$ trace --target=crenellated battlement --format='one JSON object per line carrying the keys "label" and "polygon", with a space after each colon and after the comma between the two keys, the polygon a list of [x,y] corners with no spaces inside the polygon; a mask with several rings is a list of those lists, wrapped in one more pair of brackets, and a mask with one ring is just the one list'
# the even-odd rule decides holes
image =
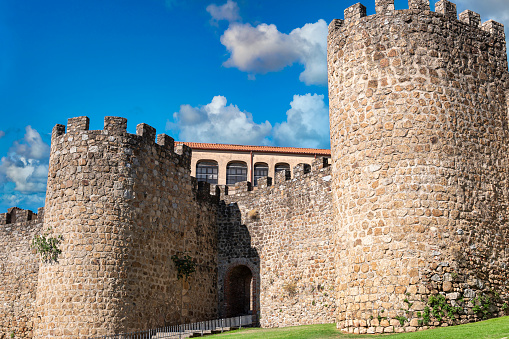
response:
{"label": "crenellated battlement", "polygon": [[[81,116],[68,119],[66,132],[66,125],[56,124],[52,131],[52,144],[59,144],[63,142],[74,143],[80,143],[80,141],[85,141],[91,138],[101,138],[105,140],[105,144],[117,141],[122,143],[121,139],[115,137],[126,137],[132,139],[133,142],[127,142],[132,147],[141,146],[141,144],[153,144],[158,148],[166,153],[166,156],[175,157],[179,158],[179,162],[184,168],[189,168],[191,161],[191,154],[192,150],[186,145],[175,145],[174,139],[166,134],[156,134],[156,129],[146,123],[141,123],[136,126],[136,134],[131,134],[127,132],[127,118],[108,116],[104,118],[104,126],[103,130],[89,130],[89,118],[86,116]],[[75,138],[78,134],[82,135],[80,140]]]}
{"label": "crenellated battlement", "polygon": [[335,30],[342,26],[348,26],[354,24],[361,19],[368,20],[372,17],[383,15],[390,16],[401,14],[429,12],[430,17],[439,14],[445,17],[467,25],[475,27],[484,32],[488,33],[497,38],[505,41],[504,25],[493,20],[489,20],[481,24],[481,18],[479,14],[469,10],[463,12],[458,15],[455,3],[445,0],[440,0],[435,5],[435,12],[430,11],[430,0],[408,0],[409,9],[401,10],[395,10],[394,0],[375,0],[375,6],[376,14],[371,16],[367,16],[366,7],[361,3],[357,3],[349,7],[344,10],[344,20],[334,19],[329,26],[329,31]]}
{"label": "crenellated battlement", "polygon": [[[226,185],[216,185],[215,189],[220,193],[222,199],[226,196],[232,196],[250,194],[257,194],[255,195],[263,194],[267,189],[271,189],[271,187],[284,185],[287,181],[294,181],[312,177],[319,177],[323,176],[323,169],[330,167],[329,158],[325,157],[319,157],[314,159],[311,165],[304,163],[300,163],[293,167],[293,171],[285,170],[277,172],[275,178],[269,177],[258,178],[258,185],[255,190],[250,181],[237,182],[233,188]],[[291,175],[292,171],[294,175],[292,180]]]}
{"label": "crenellated battlement", "polygon": [[[174,139],[166,134],[156,134],[156,128],[142,122],[136,126],[136,134],[127,133],[127,118],[108,116],[104,118],[104,130],[89,130],[89,119],[86,115],[68,119],[67,126],[58,124],[53,128],[52,137],[52,150],[59,155],[67,153],[82,153],[82,159],[87,158],[87,153],[96,153],[106,150],[116,144],[122,148],[126,159],[141,155],[151,154],[153,161],[160,166],[160,172],[165,170],[164,163],[168,160],[183,168],[185,172],[190,172],[192,149],[186,145],[182,144],[175,145]],[[190,177],[194,196],[199,201],[206,201],[212,203],[217,203],[218,197],[201,183],[197,182],[195,178]],[[129,193],[132,189],[128,183],[132,180],[118,184],[128,196],[134,197]],[[80,160],[79,164],[86,164],[86,160]],[[139,166],[144,167],[139,161],[135,161]],[[155,149],[146,148],[147,146]]]}
{"label": "crenellated battlement", "polygon": [[171,150],[174,148],[174,139],[166,134],[160,134],[156,136],[156,129],[149,125],[144,123],[141,123],[136,126],[136,134],[127,133],[127,118],[108,116],[104,118],[104,130],[89,130],[89,118],[86,116],[79,117],[69,118],[67,124],[67,132],[65,125],[57,124],[53,129],[52,134],[52,138],[59,137],[68,134],[77,134],[85,132],[100,133],[105,135],[118,136],[137,136],[144,140],[155,142],[158,146],[163,146]]}
{"label": "crenellated battlement", "polygon": [[218,185],[212,185],[208,182],[198,181],[195,177],[191,177],[192,188],[193,190],[193,194],[196,198],[197,201],[202,202],[207,202],[213,204],[218,204],[221,192],[221,191]]}
{"label": "crenellated battlement", "polygon": [[12,224],[33,221],[38,222],[42,222],[44,213],[44,208],[42,207],[38,209],[38,213],[34,213],[34,212],[30,210],[26,210],[16,207],[10,207],[6,213],[0,213],[0,225]]}

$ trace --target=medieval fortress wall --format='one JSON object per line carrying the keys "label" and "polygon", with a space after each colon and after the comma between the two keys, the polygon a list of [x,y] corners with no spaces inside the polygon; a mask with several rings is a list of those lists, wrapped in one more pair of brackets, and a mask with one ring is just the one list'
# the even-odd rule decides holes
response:
{"label": "medieval fortress wall", "polygon": [[259,179],[258,190],[251,192],[245,183],[238,183],[234,191],[222,196],[224,200],[219,207],[218,218],[219,235],[218,240],[219,258],[218,279],[220,310],[226,315],[228,306],[228,275],[231,269],[239,264],[255,268],[254,287],[257,291],[253,305],[254,313],[258,312],[261,327],[275,327],[334,322],[336,310],[335,298],[334,242],[331,236],[334,226],[331,193],[331,173],[326,158],[317,158],[312,165],[300,164],[294,167],[294,178],[290,179],[284,172],[279,172],[273,184],[271,178]]}
{"label": "medieval fortress wall", "polygon": [[34,324],[34,315],[39,264],[39,257],[30,248],[30,243],[35,234],[43,233],[43,208],[40,208],[37,214],[16,208],[10,208],[8,212],[0,214],[0,338],[9,337],[14,332],[16,338],[31,338]]}
{"label": "medieval fortress wall", "polygon": [[[264,327],[334,322],[344,331],[362,333],[413,331],[439,325],[463,323],[481,319],[478,298],[490,297],[489,313],[503,315],[502,302],[509,302],[508,203],[508,68],[503,26],[490,20],[482,25],[478,14],[467,10],[457,17],[455,4],[442,0],[431,13],[428,0],[410,0],[409,9],[396,11],[392,0],[376,1],[377,14],[368,17],[364,6],[357,4],[345,10],[345,20],[335,20],[329,25],[328,56],[332,164],[318,158],[312,166],[298,165],[291,180],[284,171],[275,178],[260,179],[258,189],[252,190],[249,182],[238,183],[235,188],[217,187],[211,196],[209,184],[198,183],[190,175],[191,150],[184,146],[174,147],[173,139],[144,124],[138,125],[136,135],[127,133],[124,118],[106,117],[103,130],[90,131],[88,117],[70,118],[66,127],[58,124],[53,130],[45,210],[37,215],[14,208],[0,218],[0,336],[73,338],[145,329],[171,324],[217,318],[247,305]],[[28,245],[35,234],[45,233],[63,237],[58,263],[42,263]],[[454,318],[423,320],[423,314],[432,296],[444,296],[448,304],[459,308]],[[172,255],[187,252],[198,266],[187,281],[178,280]],[[232,282],[252,282],[242,290]],[[236,292],[251,290],[236,301]]]}
{"label": "medieval fortress wall", "polygon": [[[365,6],[357,4],[345,10],[345,20],[334,20],[330,25],[328,44],[329,87],[333,185],[332,189],[336,208],[336,229],[338,293],[338,327],[351,332],[391,331],[400,324],[396,317],[406,317],[405,325],[414,330],[419,325],[417,312],[423,309],[422,301],[432,292],[444,292],[454,304],[463,296],[462,307],[468,308],[476,288],[481,292],[497,291],[507,296],[508,182],[508,157],[507,58],[503,26],[491,20],[480,25],[480,15],[469,11],[461,13],[458,21],[455,5],[445,0],[436,3],[437,12],[429,12],[429,0],[410,0],[409,9],[394,11],[394,0],[376,0],[377,15],[366,17]],[[475,317],[470,310],[457,321]],[[388,318],[378,322],[378,315]]]}

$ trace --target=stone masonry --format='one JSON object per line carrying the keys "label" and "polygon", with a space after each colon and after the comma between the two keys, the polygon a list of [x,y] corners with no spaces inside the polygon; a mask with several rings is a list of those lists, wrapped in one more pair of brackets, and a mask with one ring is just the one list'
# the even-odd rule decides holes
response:
{"label": "stone masonry", "polygon": [[[137,135],[127,134],[126,119],[106,116],[104,130],[88,131],[88,117],[69,118],[66,134],[62,125],[57,125],[53,130],[44,223],[54,234],[63,236],[62,253],[57,264],[41,264],[38,277],[35,338],[54,337],[71,338],[139,330],[187,321],[198,321],[212,318],[217,314],[216,279],[217,260],[215,215],[217,202],[208,193],[199,195],[189,172],[190,149],[184,146],[174,152],[173,139],[165,135],[159,135],[155,144],[155,129],[145,124],[137,125]],[[176,270],[170,256],[181,252],[188,252],[197,263],[197,274],[187,282],[177,281]]]}
{"label": "stone masonry", "polygon": [[33,332],[34,317],[38,270],[39,270],[39,257],[30,247],[31,238],[43,231],[43,208],[39,209],[37,215],[28,210],[23,210],[11,207],[7,213],[0,214],[0,334],[0,338],[10,338],[12,333],[17,338],[32,338]]}
{"label": "stone masonry", "polygon": [[[106,116],[103,130],[90,131],[88,117],[73,118],[53,129],[46,202],[38,214],[13,208],[0,216],[0,338],[76,338],[138,330],[252,312],[262,327],[335,322],[343,332],[358,333],[407,332],[480,320],[485,317],[507,314],[509,301],[508,203],[509,88],[504,26],[492,20],[481,24],[480,15],[468,10],[458,15],[454,4],[445,0],[437,2],[433,13],[428,0],[409,0],[409,9],[394,10],[394,0],[375,0],[376,14],[368,17],[362,3],[346,8],[343,20],[335,20],[329,25],[328,58],[332,159],[317,158],[312,165],[299,164],[292,179],[285,170],[273,178],[261,178],[256,189],[247,181],[231,187],[198,183],[190,174],[191,149],[174,145],[173,139],[144,124],[137,125],[135,136],[126,132],[127,119]],[[45,233],[63,237],[57,262],[43,263],[29,245],[35,235]],[[171,255],[188,253],[198,269],[186,280],[179,280]],[[442,308],[454,308],[453,316],[435,316],[428,311],[440,299]]]}
{"label": "stone masonry", "polygon": [[241,183],[221,198],[225,199],[220,205],[218,215],[219,234],[218,238],[219,256],[219,294],[220,310],[224,313],[228,305],[223,288],[227,283],[227,273],[230,268],[240,265],[255,267],[255,287],[258,291],[253,309],[255,313],[259,311],[261,327],[274,327],[334,322],[335,309],[334,244],[330,236],[334,227],[332,202],[330,198],[331,184],[331,173],[326,158],[319,158],[314,161],[312,171],[310,165],[301,164],[293,168],[294,178],[290,179],[285,172],[280,172],[272,186],[272,177],[260,180],[258,190],[248,192],[249,186]]}
{"label": "stone masonry", "polygon": [[423,303],[430,294],[442,293],[453,303],[466,309],[453,323],[476,320],[471,308],[475,294],[470,291],[475,286],[479,294],[507,294],[508,176],[508,126],[507,87],[508,67],[503,26],[491,20],[480,25],[479,15],[469,11],[461,14],[458,21],[455,5],[445,0],[436,3],[436,12],[429,12],[429,0],[410,0],[409,9],[394,11],[394,0],[376,1],[377,14],[367,17],[364,5],[357,4],[345,10],[344,20],[335,20],[329,25],[328,51],[329,87],[333,185],[336,219],[338,327],[349,332],[366,333],[416,330]]}

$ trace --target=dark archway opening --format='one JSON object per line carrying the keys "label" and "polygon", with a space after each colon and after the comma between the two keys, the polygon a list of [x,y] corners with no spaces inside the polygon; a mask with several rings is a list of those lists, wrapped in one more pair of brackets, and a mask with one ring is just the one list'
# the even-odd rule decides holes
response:
{"label": "dark archway opening", "polygon": [[252,286],[253,278],[251,270],[246,266],[240,265],[233,268],[228,275],[226,279],[226,301],[227,317],[235,317],[235,316],[252,314],[252,297],[251,295],[253,290]]}

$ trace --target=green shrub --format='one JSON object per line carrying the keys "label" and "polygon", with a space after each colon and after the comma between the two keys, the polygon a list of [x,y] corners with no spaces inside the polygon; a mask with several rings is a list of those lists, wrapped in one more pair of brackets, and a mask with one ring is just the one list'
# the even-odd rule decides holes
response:
{"label": "green shrub", "polygon": [[173,261],[177,269],[177,279],[181,280],[180,279],[185,277],[187,279],[192,273],[196,271],[196,265],[195,263],[189,255],[185,254],[179,254],[183,256],[176,255],[172,255],[171,258]]}
{"label": "green shrub", "polygon": [[[59,245],[63,239],[61,235],[54,237],[50,237],[48,233],[44,233],[43,235],[35,235],[33,239],[32,238],[31,248],[35,249],[37,253],[41,256],[41,260],[46,263],[57,262],[58,260],[58,256],[63,252],[59,249]],[[48,228],[48,232],[52,229]]]}

